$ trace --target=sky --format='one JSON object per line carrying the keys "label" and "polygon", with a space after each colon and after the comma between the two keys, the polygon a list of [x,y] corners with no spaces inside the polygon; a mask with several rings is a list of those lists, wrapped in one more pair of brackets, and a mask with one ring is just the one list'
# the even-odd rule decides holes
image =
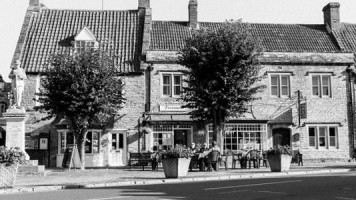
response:
{"label": "sky", "polygon": [[[323,24],[323,18],[322,8],[330,2],[330,0],[198,0],[198,21],[205,22],[222,22],[229,19],[242,19],[243,22],[260,23],[305,24]],[[3,77],[5,81],[9,82],[8,76],[10,72],[10,66],[15,49],[26,10],[29,4],[29,0],[0,0],[0,7],[2,10],[0,13],[0,73]],[[138,0],[40,0],[46,7],[52,9],[71,9],[110,10],[129,10],[137,9]],[[152,16],[153,20],[178,21],[188,21],[188,4],[189,0],[151,0]],[[356,0],[337,0],[340,4],[340,17],[342,22],[352,23],[356,23]]]}

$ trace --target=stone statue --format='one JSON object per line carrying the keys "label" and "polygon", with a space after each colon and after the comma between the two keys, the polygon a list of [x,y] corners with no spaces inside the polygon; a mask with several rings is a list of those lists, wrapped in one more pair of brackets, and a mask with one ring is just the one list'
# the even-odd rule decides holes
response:
{"label": "stone statue", "polygon": [[27,79],[26,75],[24,71],[20,66],[21,62],[17,60],[14,68],[12,68],[11,73],[10,71],[9,77],[12,81],[12,88],[14,99],[14,103],[12,104],[16,107],[20,108],[22,99],[22,95],[24,90],[24,80]]}

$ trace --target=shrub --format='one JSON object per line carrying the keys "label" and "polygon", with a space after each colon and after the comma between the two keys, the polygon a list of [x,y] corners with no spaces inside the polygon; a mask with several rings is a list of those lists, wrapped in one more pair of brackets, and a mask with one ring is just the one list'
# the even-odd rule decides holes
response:
{"label": "shrub", "polygon": [[169,151],[164,151],[161,153],[162,157],[162,159],[179,158],[190,158],[195,154],[189,149],[187,149],[181,146],[175,146],[177,147],[167,150]]}
{"label": "shrub", "polygon": [[26,163],[26,159],[27,153],[23,151],[18,147],[14,147],[8,148],[4,146],[0,146],[0,163],[5,163],[5,166],[9,166],[17,162],[20,164],[22,164]]}
{"label": "shrub", "polygon": [[274,146],[274,147],[267,151],[267,155],[274,155],[272,154],[276,155],[283,154],[292,156],[293,154],[293,152],[290,146],[288,145],[283,145],[285,146],[277,145],[279,146]]}

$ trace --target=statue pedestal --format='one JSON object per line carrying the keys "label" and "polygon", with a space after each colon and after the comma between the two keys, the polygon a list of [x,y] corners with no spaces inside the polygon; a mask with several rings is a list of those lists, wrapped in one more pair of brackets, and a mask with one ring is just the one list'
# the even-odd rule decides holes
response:
{"label": "statue pedestal", "polygon": [[10,108],[5,112],[7,113],[3,113],[3,116],[6,121],[6,141],[5,145],[10,148],[11,147],[18,147],[22,150],[25,151],[25,128],[26,112],[24,108],[23,107],[21,108]]}
{"label": "statue pedestal", "polygon": [[[2,115],[6,121],[6,145],[8,148],[13,147],[18,147],[25,152],[25,130],[26,112],[23,107],[17,108],[11,107]],[[37,175],[42,176],[46,175],[45,168],[43,165],[38,165],[38,160],[30,160],[29,155],[26,159],[29,163],[22,165],[20,165],[18,169],[18,174],[23,175]]]}

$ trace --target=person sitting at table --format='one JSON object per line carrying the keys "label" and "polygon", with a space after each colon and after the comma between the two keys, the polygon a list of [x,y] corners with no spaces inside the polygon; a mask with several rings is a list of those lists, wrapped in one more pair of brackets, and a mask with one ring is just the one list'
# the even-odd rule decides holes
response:
{"label": "person sitting at table", "polygon": [[197,150],[196,145],[195,147],[195,143],[191,143],[191,145],[189,149],[193,152],[191,153],[195,153]]}
{"label": "person sitting at table", "polygon": [[207,142],[206,144],[205,142],[200,150],[200,153],[203,153],[209,150],[207,146]]}
{"label": "person sitting at table", "polygon": [[[220,159],[221,150],[220,150],[219,146],[218,146],[216,141],[214,141],[212,142],[212,146],[209,150],[209,154],[208,152],[209,155],[212,151],[216,151],[219,152],[219,158],[217,159]],[[215,171],[218,166],[216,165],[214,165],[212,166]]]}

